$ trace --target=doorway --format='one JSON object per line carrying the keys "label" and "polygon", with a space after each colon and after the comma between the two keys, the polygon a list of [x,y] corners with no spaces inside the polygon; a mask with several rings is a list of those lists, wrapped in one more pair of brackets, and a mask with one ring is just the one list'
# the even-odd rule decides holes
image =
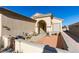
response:
{"label": "doorway", "polygon": [[38,23],[38,33],[46,32],[46,22],[44,20],[40,20]]}

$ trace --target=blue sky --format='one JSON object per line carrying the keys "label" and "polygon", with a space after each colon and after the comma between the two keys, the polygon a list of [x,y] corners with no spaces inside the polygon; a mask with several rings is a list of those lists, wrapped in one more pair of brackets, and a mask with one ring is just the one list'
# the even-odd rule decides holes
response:
{"label": "blue sky", "polygon": [[4,6],[4,7],[9,9],[13,11],[21,14],[26,16],[31,17],[33,14],[38,13],[44,13],[42,14],[52,13],[53,15],[53,16],[64,19],[63,25],[67,25],[77,22],[79,22],[79,6]]}

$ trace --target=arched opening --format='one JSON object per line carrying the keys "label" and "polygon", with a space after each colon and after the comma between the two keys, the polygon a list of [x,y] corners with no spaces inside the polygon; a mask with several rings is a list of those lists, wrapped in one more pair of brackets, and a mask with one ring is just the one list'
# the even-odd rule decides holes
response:
{"label": "arched opening", "polygon": [[46,32],[46,22],[44,20],[40,20],[38,23],[38,33],[41,33]]}

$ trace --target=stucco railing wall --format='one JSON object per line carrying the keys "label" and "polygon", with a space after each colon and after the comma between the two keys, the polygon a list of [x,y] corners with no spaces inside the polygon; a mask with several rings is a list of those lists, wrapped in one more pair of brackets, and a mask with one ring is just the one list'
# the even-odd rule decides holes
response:
{"label": "stucco railing wall", "polygon": [[19,53],[17,52],[24,53],[42,53],[43,51],[44,46],[38,45],[39,44],[34,44],[30,42],[26,42],[25,40],[19,39],[20,40],[15,40],[15,52]]}

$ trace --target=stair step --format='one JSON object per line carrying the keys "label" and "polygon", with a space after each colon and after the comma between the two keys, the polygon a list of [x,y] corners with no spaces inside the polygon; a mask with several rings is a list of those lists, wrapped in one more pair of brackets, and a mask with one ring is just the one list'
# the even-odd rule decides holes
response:
{"label": "stair step", "polygon": [[42,38],[47,35],[46,34],[44,31],[42,34],[41,32],[38,36],[34,36],[29,40],[32,41],[37,41],[37,40]]}

